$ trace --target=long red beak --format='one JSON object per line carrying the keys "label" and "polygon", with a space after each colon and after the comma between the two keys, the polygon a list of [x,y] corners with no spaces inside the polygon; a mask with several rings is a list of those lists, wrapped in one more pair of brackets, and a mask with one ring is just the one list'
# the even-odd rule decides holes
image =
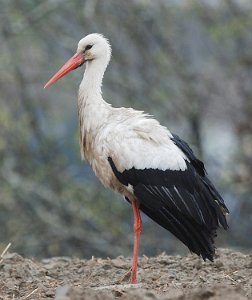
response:
{"label": "long red beak", "polygon": [[74,56],[69,59],[55,75],[48,81],[44,87],[45,88],[49,87],[51,85],[57,81],[68,73],[85,63],[84,55],[76,53]]}

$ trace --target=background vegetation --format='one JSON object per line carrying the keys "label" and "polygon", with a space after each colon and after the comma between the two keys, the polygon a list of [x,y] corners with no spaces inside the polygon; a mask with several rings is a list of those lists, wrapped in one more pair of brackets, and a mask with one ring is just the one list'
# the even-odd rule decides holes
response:
{"label": "background vegetation", "polygon": [[[201,1],[131,0],[127,1],[109,0],[45,0],[0,0],[0,87],[1,91],[0,134],[0,249],[12,241],[12,250],[28,256],[74,255],[88,257],[92,255],[113,256],[122,254],[130,256],[133,241],[132,216],[131,207],[117,195],[105,189],[94,176],[88,165],[80,161],[78,138],[77,105],[77,90],[84,70],[80,68],[49,89],[43,90],[44,84],[75,51],[78,40],[90,32],[101,32],[110,39],[113,49],[113,59],[106,73],[104,85],[104,98],[115,106],[129,106],[149,112],[191,144],[193,149],[205,162],[209,175],[222,193],[230,210],[230,230],[226,233],[220,232],[218,245],[241,248],[252,248],[252,214],[252,134],[252,4],[250,0]],[[144,217],[144,227],[140,253],[151,255],[165,250],[169,253],[187,251],[185,247],[168,233]]]}

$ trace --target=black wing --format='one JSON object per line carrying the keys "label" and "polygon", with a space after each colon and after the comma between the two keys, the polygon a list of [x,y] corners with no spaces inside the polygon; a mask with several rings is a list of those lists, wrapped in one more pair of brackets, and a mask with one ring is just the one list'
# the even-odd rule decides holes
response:
{"label": "black wing", "polygon": [[[205,184],[211,192],[213,195],[215,199],[222,208],[226,215],[229,212],[225,204],[223,199],[206,175],[206,171],[204,165],[204,163],[198,159],[197,159],[189,145],[178,136],[172,133],[173,137],[171,139],[174,143],[176,145],[184,152],[197,172],[201,177],[201,178],[205,183]],[[227,229],[227,225],[226,227],[223,225],[224,228]]]}
{"label": "black wing", "polygon": [[141,210],[152,219],[160,225],[168,230],[184,243],[191,251],[201,256],[204,260],[207,258],[212,261],[215,249],[213,239],[220,224],[226,229],[228,228],[225,216],[228,211],[223,200],[210,181],[206,176],[203,163],[195,157],[190,147],[178,137],[173,135],[172,141],[185,153],[189,160],[185,171],[179,170],[173,170],[143,169],[141,170],[133,168],[119,173],[111,157],[107,158],[115,175],[120,182],[125,185],[132,185]]}

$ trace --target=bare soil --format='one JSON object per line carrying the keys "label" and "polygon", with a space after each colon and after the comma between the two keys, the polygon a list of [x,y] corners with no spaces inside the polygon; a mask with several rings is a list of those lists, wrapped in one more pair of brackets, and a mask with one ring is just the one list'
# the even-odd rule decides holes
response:
{"label": "bare soil", "polygon": [[252,254],[245,254],[227,249],[219,249],[214,263],[205,262],[192,254],[184,257],[162,254],[156,257],[148,257],[144,256],[140,259],[139,276],[139,285],[130,285],[130,275],[131,259],[122,257],[111,259],[94,258],[90,260],[65,257],[56,257],[39,261],[22,257],[16,253],[6,254],[0,262],[0,299],[41,299],[74,300],[86,299],[91,300],[110,300],[114,299],[129,300],[182,300],[186,299],[193,300],[217,300],[224,299],[233,300],[252,299]]}

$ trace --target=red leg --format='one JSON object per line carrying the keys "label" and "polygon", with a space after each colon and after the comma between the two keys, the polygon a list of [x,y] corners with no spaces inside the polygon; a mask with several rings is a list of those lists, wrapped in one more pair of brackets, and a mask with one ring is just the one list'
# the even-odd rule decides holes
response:
{"label": "red leg", "polygon": [[142,230],[142,222],[140,214],[140,212],[137,201],[135,200],[134,199],[132,203],[134,218],[134,235],[135,233],[134,240],[133,258],[132,273],[132,283],[135,284],[137,283],[137,277],[138,261],[139,245],[141,232]]}

